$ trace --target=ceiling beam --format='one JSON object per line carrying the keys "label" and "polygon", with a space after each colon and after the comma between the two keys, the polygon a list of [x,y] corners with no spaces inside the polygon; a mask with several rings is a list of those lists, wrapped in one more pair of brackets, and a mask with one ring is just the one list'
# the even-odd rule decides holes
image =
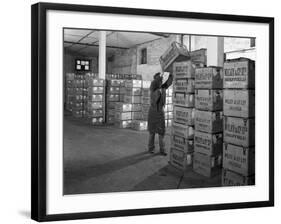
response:
{"label": "ceiling beam", "polygon": [[[64,41],[64,43],[71,44],[72,44],[72,45],[67,48],[71,48],[69,47],[73,46],[73,44],[80,45],[91,47],[99,47],[99,45],[97,44],[80,43],[68,41]],[[111,46],[105,46],[108,48],[121,49],[125,49],[123,50],[128,49],[130,48],[127,48],[123,47]]]}

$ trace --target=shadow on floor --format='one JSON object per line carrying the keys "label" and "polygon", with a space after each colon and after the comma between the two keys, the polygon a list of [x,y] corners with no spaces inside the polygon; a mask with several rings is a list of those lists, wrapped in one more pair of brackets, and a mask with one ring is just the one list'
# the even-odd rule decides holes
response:
{"label": "shadow on floor", "polygon": [[64,179],[66,180],[70,180],[75,179],[75,181],[82,181],[87,180],[87,179],[92,177],[96,177],[119,170],[132,165],[135,165],[140,162],[156,156],[156,154],[151,154],[145,151],[139,153],[108,162],[100,165],[86,166],[85,167],[82,163],[78,166],[65,169],[64,173],[65,177]]}

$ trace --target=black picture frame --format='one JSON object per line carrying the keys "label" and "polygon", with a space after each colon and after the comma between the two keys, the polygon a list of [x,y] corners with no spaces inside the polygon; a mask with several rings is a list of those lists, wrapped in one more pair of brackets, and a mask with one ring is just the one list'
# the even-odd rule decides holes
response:
{"label": "black picture frame", "polygon": [[[31,183],[31,218],[37,221],[44,221],[67,220],[108,217],[171,213],[199,211],[263,207],[274,206],[274,18],[268,17],[261,17],[219,14],[201,13],[177,11],[171,11],[129,8],[109,7],[82,5],[66,4],[44,3],[38,3],[31,6],[31,24],[32,28],[31,33],[31,57],[32,61],[31,68],[32,84],[31,94],[32,98],[31,113],[32,136],[31,171],[32,178]],[[46,211],[46,129],[47,125],[46,116],[47,107],[46,102],[46,19],[46,12],[49,10],[60,10],[67,11],[105,13],[131,15],[178,18],[203,19],[221,21],[250,22],[269,24],[269,109],[269,196],[269,200],[265,201],[203,205],[189,206],[166,207],[108,211],[62,214],[56,214],[48,215]]]}

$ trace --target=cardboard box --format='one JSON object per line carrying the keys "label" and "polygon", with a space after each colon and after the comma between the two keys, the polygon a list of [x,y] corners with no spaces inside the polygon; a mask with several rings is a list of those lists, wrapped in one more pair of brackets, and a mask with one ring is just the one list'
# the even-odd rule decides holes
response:
{"label": "cardboard box", "polygon": [[223,130],[223,112],[221,111],[209,111],[195,110],[195,128],[196,130],[210,133],[215,133],[222,132]]}
{"label": "cardboard box", "polygon": [[232,144],[224,143],[223,146],[223,168],[236,172],[245,176],[250,176],[254,174],[255,172],[255,147],[247,147],[237,146]]}
{"label": "cardboard box", "polygon": [[224,141],[228,143],[233,143],[231,144],[247,147],[256,145],[255,144],[255,119],[253,118],[245,118],[229,117],[225,116],[224,119]]}
{"label": "cardboard box", "polygon": [[238,58],[240,59],[235,59],[226,61],[224,64],[224,82],[223,87],[226,88],[231,88],[254,89],[255,87],[255,61],[245,58]]}
{"label": "cardboard box", "polygon": [[179,92],[190,93],[194,93],[195,85],[195,80],[193,79],[176,79],[174,82],[174,92]]}
{"label": "cardboard box", "polygon": [[102,117],[103,115],[103,110],[101,109],[97,109],[99,110],[87,110],[87,116],[90,117]]}
{"label": "cardboard box", "polygon": [[142,109],[142,104],[132,104],[132,111],[141,111]]}
{"label": "cardboard box", "polygon": [[143,119],[143,115],[141,111],[135,111],[131,112],[132,114],[132,119],[135,120],[142,120]]}
{"label": "cardboard box", "polygon": [[116,112],[115,115],[115,119],[118,120],[123,120],[121,121],[127,120],[131,120],[132,118],[132,113],[130,112]]}
{"label": "cardboard box", "polygon": [[194,78],[195,74],[195,70],[192,64],[191,60],[187,60],[189,61],[177,62],[173,63],[173,74],[176,80],[177,79],[190,78]]}
{"label": "cardboard box", "polygon": [[174,100],[173,98],[174,105],[178,106],[189,107],[194,107],[194,94],[178,93],[174,93]]}
{"label": "cardboard box", "polygon": [[103,102],[87,102],[87,105],[86,106],[88,110],[102,109],[103,107]]}
{"label": "cardboard box", "polygon": [[171,147],[173,147],[173,148],[181,150],[187,153],[189,152],[193,152],[194,150],[194,143],[193,139],[187,139],[180,136],[175,135],[171,135]]}
{"label": "cardboard box", "polygon": [[120,99],[120,95],[118,94],[108,94],[107,97],[107,101],[116,102],[118,102]]}
{"label": "cardboard box", "polygon": [[95,117],[90,119],[90,124],[95,125],[100,125],[104,123],[104,121],[103,117]]}
{"label": "cardboard box", "polygon": [[173,104],[166,104],[164,108],[165,113],[166,112],[173,111],[173,107],[174,109]]}
{"label": "cardboard box", "polygon": [[131,96],[125,95],[124,97],[124,101],[125,103],[140,104],[142,100],[142,97],[140,96]]}
{"label": "cardboard box", "polygon": [[196,89],[195,92],[195,108],[197,109],[211,111],[218,111],[223,109],[223,94],[222,90],[210,90]]}
{"label": "cardboard box", "polygon": [[89,95],[96,94],[103,94],[104,92],[104,87],[98,86],[95,86],[87,88],[88,92]]}
{"label": "cardboard box", "polygon": [[198,64],[203,65],[200,67],[203,67],[207,65],[207,50],[206,48],[203,48],[193,51],[190,52],[191,59],[192,63],[197,65]]}
{"label": "cardboard box", "polygon": [[211,156],[220,154],[221,156],[222,152],[223,136],[223,134],[222,133],[218,133],[214,134],[202,132],[196,130],[194,136],[194,151],[197,152],[205,154]]}
{"label": "cardboard box", "polygon": [[222,89],[223,87],[223,70],[221,67],[217,67],[211,66],[212,67],[196,68],[195,71],[195,88],[198,89]]}
{"label": "cardboard box", "polygon": [[108,86],[107,89],[107,93],[110,94],[119,94],[120,92],[120,87],[119,86],[117,87],[112,86],[114,87],[112,87]]}
{"label": "cardboard box", "polygon": [[149,89],[151,84],[151,81],[145,80],[143,80],[142,83],[142,88],[147,89]]}
{"label": "cardboard box", "polygon": [[103,100],[103,96],[105,95],[101,94],[90,94],[92,95],[88,95],[88,101],[97,102],[102,102]]}
{"label": "cardboard box", "polygon": [[105,84],[105,80],[101,79],[95,79],[89,78],[91,79],[87,79],[85,85],[89,87],[98,86],[99,86],[103,87]]}
{"label": "cardboard box", "polygon": [[248,177],[226,169],[223,169],[222,174],[222,186],[240,186],[255,185],[255,175],[249,176]]}
{"label": "cardboard box", "polygon": [[174,135],[175,135],[188,139],[193,139],[194,137],[194,128],[193,126],[189,126],[183,125],[179,123],[174,122],[171,129],[171,133]]}
{"label": "cardboard box", "polygon": [[173,99],[172,98],[174,97],[166,96],[166,104],[172,104],[173,103]]}
{"label": "cardboard box", "polygon": [[126,80],[125,83],[125,87],[128,88],[142,88],[142,80]]}
{"label": "cardboard box", "polygon": [[117,103],[119,102],[114,102],[108,101],[107,104],[107,109],[115,109],[115,107],[116,103]]}
{"label": "cardboard box", "polygon": [[173,86],[170,86],[166,91],[166,96],[168,97],[172,97],[173,93]]}
{"label": "cardboard box", "polygon": [[151,100],[150,97],[142,97],[142,104],[150,105]]}
{"label": "cardboard box", "polygon": [[120,87],[123,83],[124,85],[124,81],[123,80],[111,79],[112,80],[108,80],[108,86],[111,87]]}
{"label": "cardboard box", "polygon": [[181,150],[179,150],[175,148],[171,148],[170,151],[170,164],[176,168],[181,170],[185,170],[187,166],[188,166],[192,165],[193,157],[193,153],[187,153]]}
{"label": "cardboard box", "polygon": [[119,120],[115,120],[114,126],[115,124],[116,127],[123,128],[130,128],[131,126],[131,122],[133,121],[129,120],[123,121]]}
{"label": "cardboard box", "polygon": [[176,106],[174,108],[174,121],[181,124],[190,126],[194,125],[194,115],[195,111],[194,108],[188,108]]}
{"label": "cardboard box", "polygon": [[143,88],[142,91],[142,96],[148,98],[150,98],[150,89],[149,88],[147,89],[148,88]]}
{"label": "cardboard box", "polygon": [[165,112],[165,119],[173,119],[173,112],[171,111],[167,112]]}
{"label": "cardboard box", "polygon": [[243,89],[237,90],[231,90],[225,89],[224,92],[224,96],[223,105],[224,115],[229,116],[246,118],[255,116],[255,91],[253,90],[241,90]]}
{"label": "cardboard box", "polygon": [[222,161],[221,155],[212,156],[208,156],[208,155],[196,152],[194,152],[193,155],[193,171],[204,176],[209,178],[217,175],[220,174],[221,170],[221,159]]}
{"label": "cardboard box", "polygon": [[161,67],[163,71],[167,71],[172,72],[172,64],[177,61],[189,60],[190,58],[189,52],[188,51],[185,46],[179,43],[175,42],[174,41],[171,45],[164,53],[159,59]]}
{"label": "cardboard box", "polygon": [[166,119],[165,122],[165,127],[171,127],[172,125],[172,119]]}
{"label": "cardboard box", "polygon": [[147,121],[139,120],[132,120],[131,124],[131,128],[138,131],[142,131],[147,130]]}
{"label": "cardboard box", "polygon": [[115,120],[115,116],[111,116],[107,115],[106,123],[109,124],[114,124]]}
{"label": "cardboard box", "polygon": [[115,103],[115,111],[118,112],[128,112],[132,111],[132,104],[121,103],[119,102],[117,103]]}
{"label": "cardboard box", "polygon": [[142,94],[142,88],[126,88],[126,92],[125,95],[132,96],[141,96]]}

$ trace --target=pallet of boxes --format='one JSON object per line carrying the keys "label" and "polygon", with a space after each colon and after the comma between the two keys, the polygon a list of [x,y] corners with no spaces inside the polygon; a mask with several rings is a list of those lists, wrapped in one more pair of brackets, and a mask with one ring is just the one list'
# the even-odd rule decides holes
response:
{"label": "pallet of boxes", "polygon": [[74,100],[74,85],[75,73],[66,73],[65,86],[65,108],[67,112],[72,113],[73,106]]}
{"label": "pallet of boxes", "polygon": [[131,127],[133,130],[142,131],[147,130],[148,126],[147,119],[148,121],[148,113],[150,106],[150,89],[151,81],[145,80],[143,80],[142,82],[142,86],[141,105],[141,117],[140,115],[139,119],[133,119],[132,122]]}
{"label": "pallet of boxes", "polygon": [[105,104],[104,106],[105,99],[104,101],[105,95],[105,81],[106,80],[97,78],[96,79],[97,75],[89,75],[85,77],[87,78],[85,83],[87,95],[87,103],[85,104],[86,112],[86,116],[87,122],[88,122],[92,125],[100,125],[104,124],[105,119],[104,118],[104,110]]}
{"label": "pallet of boxes", "polygon": [[165,125],[166,127],[170,127],[172,126],[173,114],[173,86],[171,85],[166,91],[166,97],[164,110],[165,116]]}
{"label": "pallet of boxes", "polygon": [[223,132],[223,93],[222,89],[223,85],[223,68],[211,66],[209,67],[195,68],[195,122],[194,145],[193,170],[197,173],[206,177],[212,177],[218,175],[221,171],[222,156]]}
{"label": "pallet of boxes", "polygon": [[115,125],[120,128],[130,128],[132,123],[132,120],[142,120],[141,104],[142,84],[142,80],[139,80],[133,79],[131,80],[125,80],[125,84],[123,89],[124,93],[124,102],[116,103],[115,106]]}
{"label": "pallet of boxes", "polygon": [[120,79],[109,79],[111,80],[107,80],[106,96],[106,123],[109,124],[114,124],[115,122],[115,107],[117,103],[122,103],[124,100],[124,94],[125,94],[123,90],[125,81]]}
{"label": "pallet of boxes", "polygon": [[86,114],[85,105],[87,98],[86,100],[85,83],[85,75],[77,74],[76,73],[73,82],[73,98],[72,111],[72,115],[73,117],[82,119],[85,115]]}
{"label": "pallet of boxes", "polygon": [[255,62],[246,58],[239,58],[226,61],[224,64],[224,102],[223,106],[224,118],[224,126],[223,163],[222,186],[245,185],[251,185],[255,183]]}
{"label": "pallet of boxes", "polygon": [[173,166],[183,170],[188,166],[192,165],[194,146],[194,101],[194,68],[192,63],[190,59],[183,62],[176,62],[173,64],[174,86],[173,101],[174,107],[173,122],[171,130],[171,139],[170,158],[170,162]]}

